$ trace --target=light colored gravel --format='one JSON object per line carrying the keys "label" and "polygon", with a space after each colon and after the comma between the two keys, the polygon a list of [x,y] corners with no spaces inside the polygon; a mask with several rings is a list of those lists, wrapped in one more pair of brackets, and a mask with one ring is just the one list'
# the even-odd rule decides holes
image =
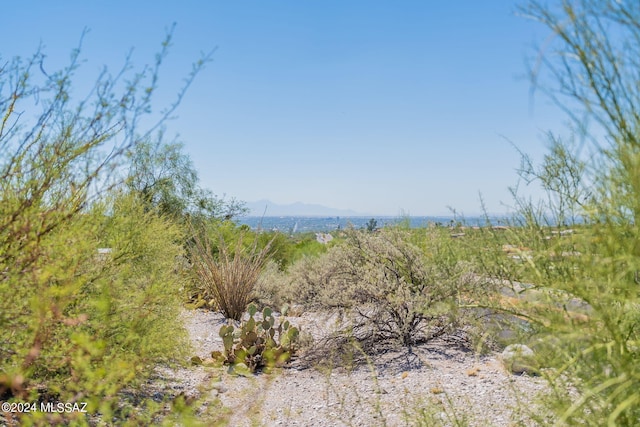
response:
{"label": "light colored gravel", "polygon": [[[228,373],[225,368],[200,366],[174,371],[164,370],[162,377],[172,377],[173,388],[187,395],[197,395],[199,386],[208,383],[211,388],[211,400],[218,398],[230,414],[229,425],[238,426],[261,425],[272,426],[368,426],[433,425],[433,419],[438,419],[445,425],[456,425],[446,417],[455,414],[472,426],[497,426],[528,425],[526,410],[536,411],[531,402],[536,394],[545,391],[545,381],[538,377],[518,376],[507,373],[497,354],[478,356],[443,342],[435,342],[414,348],[410,353],[402,349],[384,354],[352,370],[341,368],[330,370],[286,368],[272,374],[260,374],[249,377],[235,376]],[[207,311],[197,310],[183,313],[185,324],[192,339],[196,355],[206,360],[214,350],[222,350],[222,342],[217,333],[224,320],[221,315]],[[291,322],[316,335],[332,320],[306,312],[302,317],[288,317]]]}

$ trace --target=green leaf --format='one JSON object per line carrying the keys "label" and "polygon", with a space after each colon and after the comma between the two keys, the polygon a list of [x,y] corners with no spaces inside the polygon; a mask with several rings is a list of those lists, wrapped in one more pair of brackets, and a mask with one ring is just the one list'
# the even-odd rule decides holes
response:
{"label": "green leaf", "polygon": [[271,316],[273,312],[271,308],[267,307],[265,307],[263,311],[263,318],[266,319]]}
{"label": "green leaf", "polygon": [[250,304],[247,310],[251,318],[252,317],[256,314],[257,310],[257,308],[254,304]]}

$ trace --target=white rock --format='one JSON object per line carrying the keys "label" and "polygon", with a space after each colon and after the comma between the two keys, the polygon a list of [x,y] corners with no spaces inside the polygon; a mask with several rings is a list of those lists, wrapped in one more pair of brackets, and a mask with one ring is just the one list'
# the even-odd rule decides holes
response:
{"label": "white rock", "polygon": [[506,347],[502,353],[502,361],[507,370],[513,373],[518,374],[527,373],[532,374],[537,372],[536,366],[535,355],[533,351],[528,346],[521,344],[513,344]]}

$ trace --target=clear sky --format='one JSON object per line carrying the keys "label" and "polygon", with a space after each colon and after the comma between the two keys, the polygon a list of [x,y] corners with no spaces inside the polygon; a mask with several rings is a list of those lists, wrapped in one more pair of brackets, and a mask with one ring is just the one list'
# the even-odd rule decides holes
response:
{"label": "clear sky", "polygon": [[84,74],[95,77],[103,63],[116,70],[132,47],[134,65],[151,64],[167,29],[175,22],[174,44],[167,62],[161,72],[159,109],[177,89],[199,54],[216,48],[212,63],[199,75],[167,129],[169,135],[178,134],[198,170],[203,187],[247,201],[267,199],[280,204],[302,202],[378,215],[431,215],[446,214],[448,205],[469,216],[480,211],[479,192],[491,213],[503,213],[511,203],[508,187],[516,184],[519,157],[509,140],[538,160],[545,151],[545,130],[561,131],[564,118],[541,94],[531,99],[526,63],[547,35],[545,29],[516,15],[516,1],[503,0],[417,1],[339,0],[182,1],[80,0],[51,1],[22,0],[2,3],[0,56],[30,55],[42,41],[52,67],[65,63],[85,27],[90,29],[83,46]]}

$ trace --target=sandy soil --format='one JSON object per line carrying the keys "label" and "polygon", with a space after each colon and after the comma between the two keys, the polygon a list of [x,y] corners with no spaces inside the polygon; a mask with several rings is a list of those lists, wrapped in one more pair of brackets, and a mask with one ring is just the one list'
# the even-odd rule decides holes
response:
{"label": "sandy soil", "polygon": [[[223,406],[219,411],[227,414],[229,426],[261,425],[314,426],[370,426],[433,425],[440,420],[442,425],[457,425],[454,416],[472,426],[506,426],[531,424],[527,412],[540,412],[531,402],[536,394],[545,391],[545,381],[539,377],[512,375],[505,370],[498,354],[479,356],[444,342],[433,342],[416,348],[409,352],[405,349],[388,352],[352,369],[337,368],[332,370],[309,368],[298,362],[275,373],[240,376],[229,374],[226,368],[201,366],[178,370],[165,370],[159,374],[172,383],[174,389],[188,395],[197,395],[199,387],[206,386],[207,399]],[[222,350],[222,342],[218,334],[219,327],[226,322],[220,314],[199,310],[184,312],[185,325],[191,337],[196,355],[206,361],[213,350]],[[311,313],[306,313],[299,317],[288,317],[304,331],[311,331],[316,335],[331,323],[331,319]]]}

